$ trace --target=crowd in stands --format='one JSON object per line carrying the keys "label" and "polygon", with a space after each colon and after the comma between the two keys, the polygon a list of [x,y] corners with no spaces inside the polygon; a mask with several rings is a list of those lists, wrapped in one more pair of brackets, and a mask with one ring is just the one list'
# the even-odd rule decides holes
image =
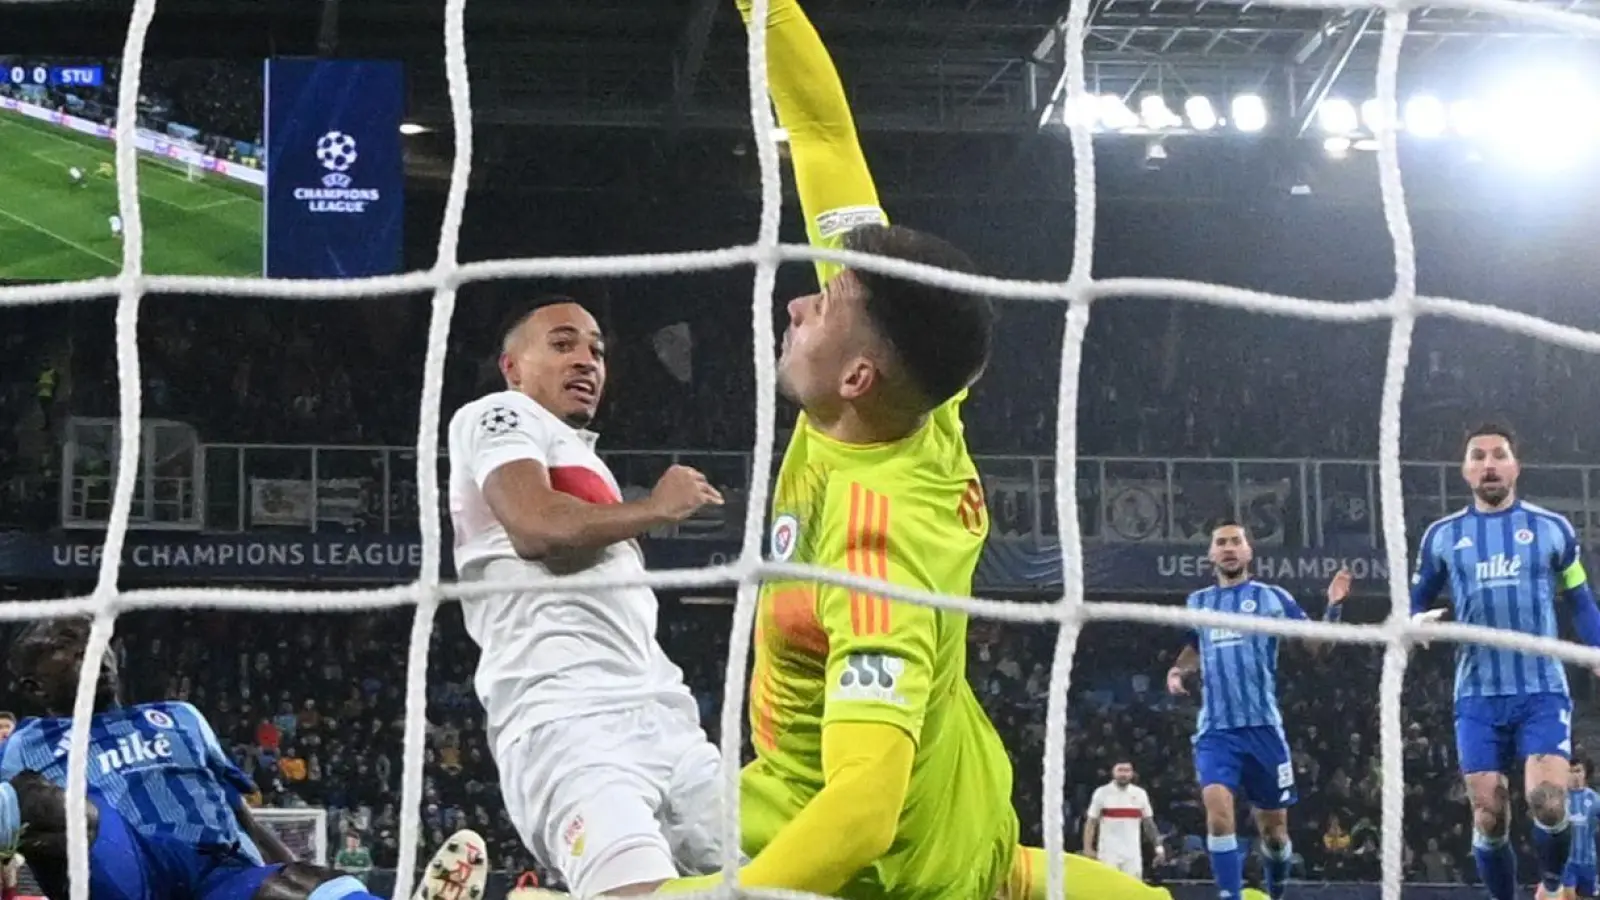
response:
{"label": "crowd in stands", "polygon": [[[257,783],[262,805],[323,807],[351,868],[392,866],[397,856],[403,682],[396,674],[410,622],[403,614],[324,619],[298,615],[258,616],[242,629],[235,613],[131,613],[121,629],[133,698],[173,696],[197,703]],[[1188,308],[1108,304],[1093,313],[1080,381],[1079,450],[1083,455],[1374,459],[1386,333],[1378,328],[1327,333],[1322,325]],[[415,441],[429,311],[426,297],[318,304],[161,296],[144,299],[139,323],[144,416],[192,423],[208,442],[411,446]],[[611,390],[600,424],[605,447],[650,450],[746,450],[754,430],[747,273],[737,273],[661,302],[638,280],[576,286],[612,333]],[[1120,758],[1131,759],[1152,796],[1171,861],[1159,877],[1205,877],[1202,825],[1189,759],[1194,707],[1165,697],[1160,679],[1177,645],[1170,631],[1096,624],[1079,646],[1066,737],[1069,846],[1075,846],[1090,793]],[[1283,696],[1301,799],[1290,820],[1301,877],[1370,880],[1378,873],[1377,653],[1343,646],[1318,661],[1291,645],[1284,650]],[[59,438],[69,417],[116,415],[116,367],[110,303],[88,302],[0,310],[0,526],[51,529],[59,495]],[[1600,420],[1539,399],[1596,379],[1591,357],[1512,338],[1482,345],[1446,323],[1417,336],[1405,405],[1404,454],[1413,459],[1449,460],[1466,425],[1479,416],[1509,411],[1540,461],[1589,463],[1600,444]],[[516,873],[533,867],[505,817],[470,682],[476,655],[453,608],[440,612],[428,675],[428,762],[421,841],[430,845],[463,823],[487,835],[498,867]],[[1448,701],[1448,650],[1438,647],[1412,662],[1405,698],[1406,870],[1414,881],[1470,879],[1468,813],[1455,767]],[[1052,455],[1057,417],[1054,373],[1063,328],[1058,310],[1022,305],[1005,307],[994,363],[968,403],[969,442],[978,453]],[[969,673],[1013,753],[1024,839],[1039,841],[1046,685],[1053,636],[1043,630],[974,624]],[[444,413],[494,383],[491,361],[502,323],[526,292],[514,285],[463,291],[446,362]],[[728,620],[724,607],[672,606],[664,614],[663,639],[699,697],[707,726],[715,738]]]}
{"label": "crowd in stands", "polygon": [[[1134,317],[1109,306],[1091,324],[1081,379],[1079,450],[1089,456],[1375,459],[1383,342],[1355,340],[1321,355],[1290,339],[1250,341],[1251,319],[1227,321],[1204,310],[1174,309],[1178,335],[1150,328],[1148,312]],[[426,299],[402,298],[346,306],[230,300],[230,315],[217,318],[213,301],[165,297],[147,304],[142,316],[145,414],[197,423],[206,441],[410,445],[415,438],[428,314]],[[754,431],[754,394],[748,323],[722,314],[726,297],[686,298],[669,309],[638,316],[649,295],[627,296],[621,287],[596,306],[613,337],[610,395],[600,424],[610,449],[747,449]],[[1406,396],[1405,458],[1450,460],[1469,421],[1512,411],[1518,431],[1541,438],[1531,449],[1542,463],[1587,463],[1600,445],[1600,426],[1536,401],[1561,386],[1600,376],[1592,355],[1515,340],[1470,359],[1447,351],[1449,339],[1427,340],[1419,337]],[[1053,378],[1040,379],[1040,361],[1055,358],[1062,329],[1051,312],[1032,307],[1008,307],[1001,321],[1000,353],[967,404],[968,440],[977,454],[1051,454],[1057,417]],[[109,303],[6,311],[1,334],[30,345],[9,369],[5,392],[29,391],[44,367],[56,370],[55,416],[115,414],[116,366]],[[452,328],[443,408],[446,412],[495,383],[491,366],[500,323],[517,302],[476,303]],[[1195,351],[1225,340],[1250,347],[1255,365],[1239,369],[1230,358]],[[668,349],[659,335],[675,325],[686,342]],[[1273,319],[1270,327],[1293,330],[1296,323]],[[43,345],[26,336],[51,335]],[[1320,415],[1301,414],[1313,402]],[[1473,390],[1465,389],[1470,362]]]}
{"label": "crowd in stands", "polygon": [[[250,802],[271,807],[327,809],[330,856],[342,853],[351,869],[393,867],[398,855],[404,681],[395,671],[408,640],[409,614],[252,615],[242,628],[237,614],[214,612],[136,612],[122,617],[118,638],[124,657],[124,696],[130,700],[174,698],[196,703],[259,790]],[[1075,659],[1064,748],[1068,849],[1078,848],[1090,795],[1118,761],[1131,761],[1150,794],[1169,862],[1146,868],[1156,879],[1208,878],[1203,812],[1194,786],[1190,748],[1195,700],[1166,696],[1162,676],[1179,643],[1177,633],[1144,626],[1096,623],[1081,637]],[[1290,816],[1297,879],[1373,881],[1378,877],[1382,783],[1376,703],[1381,650],[1340,645],[1317,651],[1286,643],[1282,653],[1281,695],[1300,799]],[[523,849],[505,813],[471,682],[476,653],[454,607],[446,607],[436,621],[429,657],[424,792],[420,834],[422,858],[456,827],[472,827],[486,836],[496,868],[509,873],[535,872],[546,885],[555,881]],[[1473,877],[1469,856],[1470,822],[1451,738],[1449,649],[1422,650],[1408,669],[1404,703],[1405,865],[1409,881],[1456,882]],[[969,677],[1011,752],[1015,767],[1014,799],[1026,842],[1041,841],[1046,687],[1054,635],[1047,629],[979,621],[970,630]],[[729,607],[675,604],[664,605],[662,638],[700,703],[708,734],[717,740]]]}

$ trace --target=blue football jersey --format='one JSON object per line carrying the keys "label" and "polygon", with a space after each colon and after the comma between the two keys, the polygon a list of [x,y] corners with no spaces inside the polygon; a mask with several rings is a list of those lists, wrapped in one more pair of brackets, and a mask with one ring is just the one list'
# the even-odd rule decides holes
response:
{"label": "blue football jersey", "polygon": [[1568,812],[1571,837],[1569,865],[1593,868],[1596,864],[1596,838],[1595,829],[1596,819],[1600,817],[1600,795],[1588,787],[1569,792]]}
{"label": "blue football jersey", "polygon": [[[239,847],[259,862],[259,852],[242,832],[233,809],[241,796],[254,790],[253,782],[227,758],[207,720],[189,703],[163,702],[115,708],[96,714],[91,725],[88,776],[89,793],[98,802],[113,805],[140,835],[166,837],[199,847]],[[23,721],[0,749],[0,779],[8,779],[24,769],[36,771],[65,788],[71,718],[36,718]]]}
{"label": "blue football jersey", "polygon": [[[1282,728],[1276,685],[1278,637],[1261,633],[1246,633],[1224,628],[1201,628],[1192,633],[1190,642],[1197,647],[1201,662],[1202,703],[1197,725],[1197,735],[1210,731],[1254,727]],[[1304,611],[1283,588],[1250,580],[1231,587],[1210,586],[1188,596],[1187,608],[1279,618],[1306,619]]]}
{"label": "blue football jersey", "polygon": [[[1557,637],[1556,593],[1583,584],[1586,578],[1579,557],[1579,541],[1571,524],[1564,516],[1519,500],[1505,510],[1483,514],[1472,506],[1432,523],[1423,534],[1413,584],[1413,607],[1430,601],[1448,586],[1456,621],[1547,637]],[[1543,693],[1569,694],[1564,665],[1552,658],[1463,643],[1456,649],[1455,697],[1510,696]]]}

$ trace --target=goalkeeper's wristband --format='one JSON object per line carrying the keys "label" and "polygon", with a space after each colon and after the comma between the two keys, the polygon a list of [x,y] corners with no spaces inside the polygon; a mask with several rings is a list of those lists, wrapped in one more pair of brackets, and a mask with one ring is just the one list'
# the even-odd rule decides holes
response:
{"label": "goalkeeper's wristband", "polygon": [[1343,611],[1343,603],[1338,604],[1330,604],[1325,611],[1323,618],[1325,622],[1336,623],[1342,621]]}

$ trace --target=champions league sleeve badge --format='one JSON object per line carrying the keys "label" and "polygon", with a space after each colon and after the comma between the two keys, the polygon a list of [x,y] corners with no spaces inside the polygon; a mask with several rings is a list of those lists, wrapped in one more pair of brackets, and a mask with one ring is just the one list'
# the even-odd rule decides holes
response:
{"label": "champions league sleeve badge", "polygon": [[516,411],[502,406],[494,406],[485,412],[479,421],[479,429],[487,435],[499,435],[511,432],[518,427],[520,420]]}

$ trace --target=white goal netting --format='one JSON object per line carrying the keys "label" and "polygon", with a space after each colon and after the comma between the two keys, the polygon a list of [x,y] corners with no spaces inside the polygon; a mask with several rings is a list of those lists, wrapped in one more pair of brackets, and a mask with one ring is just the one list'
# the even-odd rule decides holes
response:
{"label": "white goal netting", "polygon": [[[1392,124],[1378,133],[1383,210],[1393,241],[1396,279],[1390,296],[1355,304],[1276,296],[1200,283],[1153,279],[1095,280],[1091,274],[1096,208],[1094,155],[1089,124],[1071,116],[1077,218],[1069,278],[1065,283],[1008,281],[950,273],[886,259],[779,244],[780,174],[772,110],[766,96],[765,30],[749,30],[751,112],[762,179],[760,228],[754,244],[711,251],[611,257],[502,260],[461,265],[456,256],[473,146],[462,0],[446,0],[444,40],[456,153],[435,266],[426,272],[341,282],[273,282],[257,279],[145,277],[141,263],[142,234],[133,133],[144,45],[157,0],[137,0],[132,11],[119,87],[117,169],[125,264],[117,277],[61,285],[0,288],[0,306],[115,295],[121,443],[113,505],[96,590],[86,598],[0,606],[0,621],[72,615],[94,616],[87,659],[98,659],[110,642],[117,613],[136,608],[187,606],[248,610],[354,611],[408,605],[417,607],[409,646],[398,872],[394,897],[409,897],[416,858],[422,794],[426,657],[435,612],[441,600],[535,585],[442,584],[436,455],[446,346],[458,286],[465,281],[515,277],[594,277],[696,271],[752,264],[757,417],[749,502],[741,555],[732,566],[651,573],[649,583],[662,588],[738,583],[721,730],[729,797],[736,796],[747,658],[759,581],[767,577],[805,578],[998,619],[1060,625],[1048,699],[1043,835],[1050,858],[1050,896],[1062,897],[1064,738],[1068,684],[1078,632],[1089,619],[1216,627],[1385,646],[1381,693],[1383,898],[1399,900],[1402,872],[1401,684],[1410,645],[1424,628],[1428,639],[1498,645],[1600,666],[1600,652],[1563,642],[1456,624],[1417,626],[1409,622],[1406,586],[1397,578],[1390,585],[1392,612],[1385,625],[1341,626],[1121,603],[1083,604],[1082,538],[1076,510],[1076,411],[1082,347],[1092,301],[1118,296],[1153,296],[1336,322],[1389,319],[1392,325],[1381,404],[1380,475],[1385,552],[1391,572],[1407,571],[1399,458],[1400,404],[1414,324],[1420,315],[1451,316],[1598,353],[1600,336],[1507,310],[1417,294],[1414,250]],[[779,263],[823,258],[878,272],[990,293],[994,297],[1066,303],[1067,313],[1061,367],[1055,492],[1064,572],[1064,595],[1053,605],[1028,605],[931,595],[819,568],[762,562],[760,551],[774,443],[773,279]],[[327,298],[434,291],[417,446],[422,563],[420,577],[411,586],[335,593],[161,589],[118,593],[116,580],[129,519],[140,437],[140,367],[135,328],[142,295],[153,292]],[[83,814],[94,667],[87,667],[76,697],[68,783],[72,900],[88,900],[88,860]],[[1268,0],[1283,7],[1381,6],[1385,17],[1375,89],[1382,122],[1396,123],[1396,76],[1412,3]],[[1600,20],[1508,0],[1453,0],[1445,5],[1600,36]],[[1067,103],[1080,109],[1086,97],[1083,50],[1090,2],[1075,0],[1062,30],[1067,50]],[[726,804],[726,846],[738,847],[737,803]],[[606,579],[579,576],[556,579],[571,588],[610,586]],[[765,21],[767,0],[755,0],[755,21]]]}
{"label": "white goal netting", "polygon": [[251,810],[252,817],[273,832],[294,855],[295,859],[327,866],[329,862],[327,824],[327,813],[324,809],[312,807],[298,808],[261,808]]}

